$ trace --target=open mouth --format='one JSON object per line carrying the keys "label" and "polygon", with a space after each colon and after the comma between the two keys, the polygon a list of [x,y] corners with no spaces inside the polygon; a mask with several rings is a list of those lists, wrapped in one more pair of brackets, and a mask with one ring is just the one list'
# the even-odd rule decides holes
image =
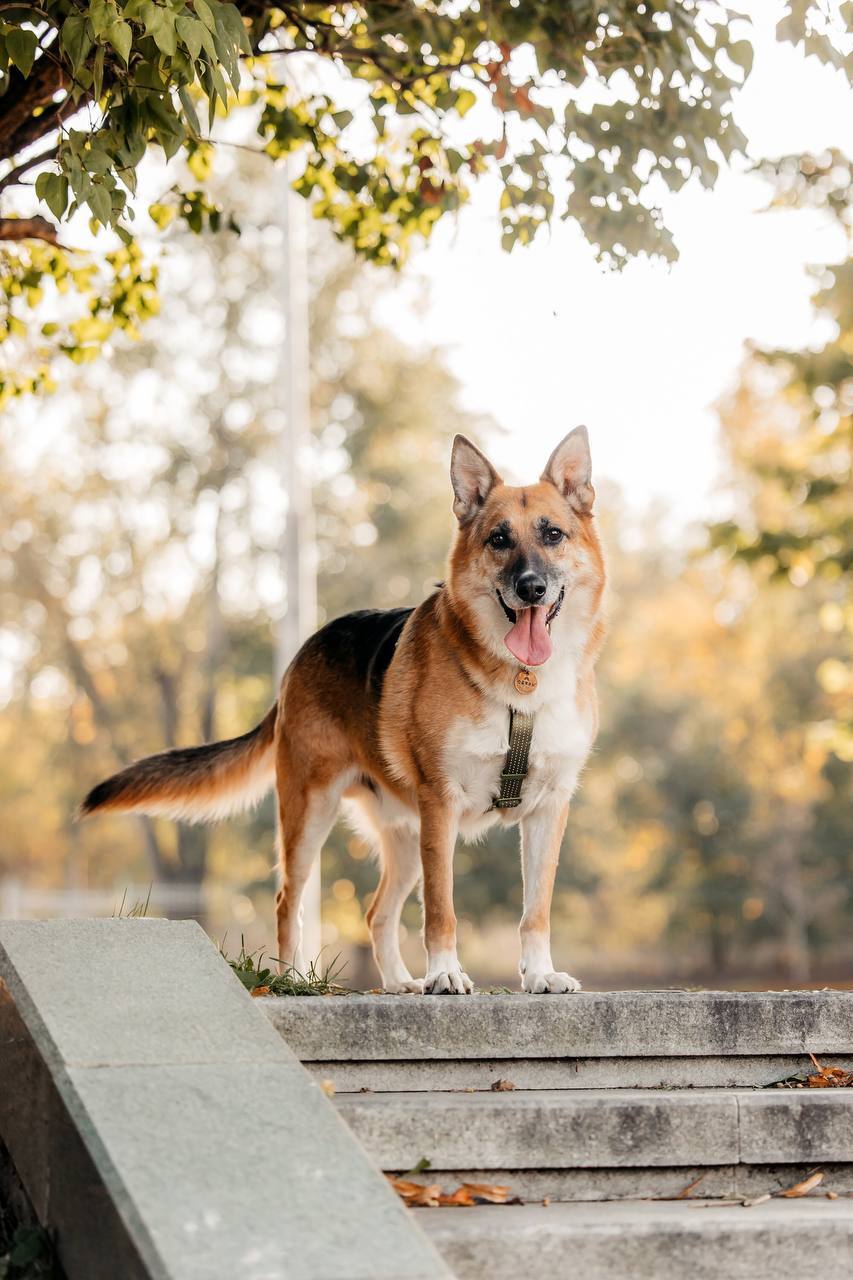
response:
{"label": "open mouth", "polygon": [[520,610],[513,610],[505,602],[498,590],[497,594],[500,604],[512,626],[504,638],[505,645],[515,658],[525,666],[539,666],[550,658],[552,651],[550,628],[563,603],[566,588],[562,588],[556,601],[548,608],[544,606],[530,606]]}
{"label": "open mouth", "polygon": [[[545,621],[546,627],[550,625],[561,609],[565,593],[565,588],[563,587],[554,603],[550,608],[546,616]],[[496,592],[498,600],[507,618],[512,624],[516,624],[518,613],[506,604],[499,590]],[[538,606],[530,606],[535,608]]]}

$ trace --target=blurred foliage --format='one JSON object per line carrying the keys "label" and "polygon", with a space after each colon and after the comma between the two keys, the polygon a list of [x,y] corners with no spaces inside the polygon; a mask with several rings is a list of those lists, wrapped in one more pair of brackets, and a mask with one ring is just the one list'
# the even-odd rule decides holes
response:
{"label": "blurred foliage", "polygon": [[853,173],[850,160],[836,151],[819,156],[792,157],[760,166],[777,190],[771,208],[817,208],[830,212],[847,237],[848,257],[839,263],[813,269],[819,286],[812,299],[819,315],[831,324],[832,334],[820,347],[799,352],[757,349],[751,352],[740,383],[724,414],[725,440],[740,474],[751,478],[752,501],[747,520],[719,524],[713,532],[716,544],[727,547],[747,563],[767,563],[774,575],[788,577],[797,585],[817,574],[836,582],[853,568],[853,509],[850,502],[851,450],[853,443],[853,259],[848,251],[853,240]]}
{"label": "blurred foliage", "polygon": [[[0,794],[5,820],[0,870],[38,884],[123,884],[157,878],[227,883],[260,905],[267,939],[272,931],[273,807],[212,829],[107,817],[76,828],[68,821],[82,790],[123,761],[167,745],[241,732],[257,721],[273,697],[273,624],[287,604],[278,553],[284,502],[278,478],[281,238],[273,189],[257,181],[261,159],[242,155],[217,177],[213,199],[237,192],[242,235],[181,232],[162,273],[163,308],[139,344],[113,360],[83,367],[34,433],[26,429],[25,405],[8,414],[0,435],[0,646],[6,703],[0,725]],[[837,572],[778,573],[774,556],[743,557],[718,540],[694,556],[675,548],[651,517],[643,526],[605,484],[598,498],[612,578],[610,635],[601,665],[602,734],[573,809],[555,897],[556,948],[674,981],[766,972],[799,982],[849,961],[853,895],[853,833],[845,743],[837,731],[849,693],[843,580]],[[312,390],[322,613],[418,601],[440,575],[452,528],[446,468],[450,436],[459,429],[489,445],[498,427],[461,409],[457,386],[439,351],[408,349],[376,318],[386,279],[318,233],[310,255],[313,279]],[[759,527],[773,490],[753,442],[789,439],[814,427],[813,400],[790,391],[775,367],[754,357],[721,414],[737,529]],[[512,974],[521,889],[515,832],[457,852],[457,898],[463,948],[494,938],[480,963],[492,977]],[[325,920],[340,944],[365,941],[363,915],[378,874],[364,843],[341,826],[324,852]],[[835,506],[813,505],[814,539],[835,532]],[[411,944],[420,916],[413,901],[405,917]],[[800,510],[781,502],[780,528]]]}
{"label": "blurred foliage", "polygon": [[[734,9],[697,0],[611,0],[605,9],[590,0],[546,0],[498,5],[415,0],[391,4],[189,0],[26,0],[6,7],[0,25],[0,192],[13,192],[12,216],[1,218],[0,345],[22,331],[40,335],[22,369],[20,345],[7,344],[0,399],[52,387],[56,356],[84,360],[122,330],[130,333],[155,310],[153,267],[144,267],[132,247],[140,164],[148,151],[186,161],[183,173],[148,208],[156,228],[180,218],[194,232],[234,225],[230,209],[211,197],[205,186],[234,137],[213,125],[239,105],[253,107],[257,147],[271,158],[296,157],[296,188],[357,254],[381,263],[400,264],[415,240],[427,238],[440,217],[460,207],[481,174],[495,176],[504,246],[524,245],[555,218],[574,219],[604,262],[619,267],[638,252],[677,256],[659,207],[661,192],[678,190],[692,177],[711,187],[723,162],[744,150],[745,140],[732,116],[732,99],[752,68],[751,23]],[[782,9],[777,36],[850,75],[850,1],[791,0]],[[110,233],[111,251],[95,258],[62,247],[56,236],[78,212]],[[81,295],[69,318],[43,320],[42,302],[69,285]]]}
{"label": "blurred foliage", "polygon": [[[736,480],[747,496],[736,518],[713,527],[711,543],[726,550],[761,576],[802,588],[817,577],[825,583],[819,610],[821,627],[849,640],[853,633],[853,607],[849,595],[853,553],[853,505],[851,501],[851,464],[853,460],[853,256],[853,171],[850,160],[836,151],[820,156],[789,157],[761,167],[776,189],[772,208],[815,208],[828,212],[844,232],[848,255],[839,262],[813,269],[819,286],[812,299],[819,317],[830,325],[831,336],[819,346],[799,352],[753,349],[749,354],[738,386],[722,406],[722,425]],[[832,701],[833,725],[826,727],[838,753],[853,760],[853,684],[841,661],[829,659],[817,668],[817,678]]]}

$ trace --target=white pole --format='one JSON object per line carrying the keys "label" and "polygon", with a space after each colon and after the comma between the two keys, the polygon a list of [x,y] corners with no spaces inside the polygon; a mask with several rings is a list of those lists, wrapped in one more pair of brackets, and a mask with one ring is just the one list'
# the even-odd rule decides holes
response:
{"label": "white pole", "polygon": [[[286,608],[278,630],[277,662],[279,678],[305,639],[315,631],[317,622],[316,555],[309,460],[310,446],[309,321],[307,263],[306,201],[291,189],[294,172],[290,161],[284,165],[281,207],[282,249],[282,309],[285,317],[281,384],[286,421],[281,456],[283,478],[288,502],[282,549],[282,563],[287,593]],[[303,952],[306,962],[315,959],[320,952],[320,868],[318,859],[304,893]]]}

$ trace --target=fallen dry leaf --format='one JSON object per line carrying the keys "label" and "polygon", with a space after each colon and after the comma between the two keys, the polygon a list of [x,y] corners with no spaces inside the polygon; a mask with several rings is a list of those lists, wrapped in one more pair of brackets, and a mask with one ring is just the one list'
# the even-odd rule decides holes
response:
{"label": "fallen dry leaf", "polygon": [[409,1207],[438,1207],[441,1188],[439,1184],[424,1185],[386,1175],[393,1188]]}
{"label": "fallen dry leaf", "polygon": [[839,1067],[822,1065],[813,1053],[808,1053],[815,1070],[812,1074],[801,1073],[775,1083],[775,1088],[848,1088],[853,1087],[853,1073]]}
{"label": "fallen dry leaf", "polygon": [[270,987],[267,985],[265,986],[259,986],[252,989],[250,994],[254,997],[261,997],[269,995],[270,991]]}
{"label": "fallen dry leaf", "polygon": [[333,1081],[327,1079],[319,1081],[319,1086],[325,1095],[330,1098],[334,1097],[336,1093],[336,1087]]}
{"label": "fallen dry leaf", "polygon": [[490,1090],[496,1092],[512,1091],[516,1089],[515,1083],[507,1079],[498,1078],[490,1086]]}
{"label": "fallen dry leaf", "polygon": [[841,1087],[853,1087],[853,1074],[837,1067],[824,1067],[816,1074],[808,1076],[808,1086],[812,1088]]}
{"label": "fallen dry leaf", "polygon": [[743,1200],[742,1203],[743,1207],[753,1207],[768,1202],[772,1198],[770,1193],[765,1193],[754,1198]]}
{"label": "fallen dry leaf", "polygon": [[825,1198],[829,1200],[838,1200],[838,1193],[829,1190],[825,1192]]}
{"label": "fallen dry leaf", "polygon": [[549,1207],[551,1203],[550,1197],[544,1197],[541,1203],[542,1203],[543,1207]]}
{"label": "fallen dry leaf", "polygon": [[705,1176],[705,1171],[694,1180],[675,1195],[675,1199],[683,1199],[688,1198],[691,1192],[699,1185],[706,1175]]}
{"label": "fallen dry leaf", "polygon": [[459,1206],[460,1207],[469,1207],[475,1205],[476,1202],[471,1192],[462,1184],[456,1191],[451,1194],[441,1194],[438,1199],[439,1205],[443,1207]]}
{"label": "fallen dry leaf", "polygon": [[797,1198],[805,1195],[822,1181],[824,1176],[823,1171],[817,1171],[809,1177],[789,1188],[778,1193],[780,1197],[787,1198]]}
{"label": "fallen dry leaf", "polygon": [[505,1204],[510,1197],[510,1187],[488,1184],[475,1184],[463,1183],[452,1193],[444,1193],[440,1185],[436,1184],[424,1185],[386,1174],[389,1183],[408,1206],[427,1207],[472,1207],[479,1203]]}
{"label": "fallen dry leaf", "polygon": [[475,1199],[498,1204],[506,1202],[510,1195],[510,1187],[488,1184],[479,1184],[463,1183],[460,1189],[468,1191]]}

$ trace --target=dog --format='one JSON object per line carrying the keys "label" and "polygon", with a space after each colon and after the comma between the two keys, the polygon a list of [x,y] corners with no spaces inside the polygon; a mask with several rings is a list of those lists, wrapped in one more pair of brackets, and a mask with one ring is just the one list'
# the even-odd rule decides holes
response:
{"label": "dog", "polygon": [[[603,641],[604,556],[595,525],[588,434],[578,426],[555,448],[537,484],[507,486],[484,454],[462,435],[454,439],[450,472],[457,526],[444,583],[418,607],[359,611],[329,622],[302,646],[284,675],[277,703],[253,731],[228,741],[166,752],[138,761],[92,789],[79,812],[133,812],[190,821],[213,821],[254,804],[274,785],[278,797],[281,886],[276,899],[279,962],[301,969],[301,899],[309,872],[342,806],[378,851],[382,877],[366,918],[385,991],[464,995],[474,989],[457,956],[452,870],[456,835],[475,840],[496,824],[520,826],[523,885],[520,974],[526,993],[568,993],[580,989],[579,981],[553,966],[550,944],[550,904],[569,805],[598,729],[594,666]],[[399,950],[401,908],[421,879],[426,977],[413,979]],[[532,729],[524,776],[509,766],[511,716]]]}

